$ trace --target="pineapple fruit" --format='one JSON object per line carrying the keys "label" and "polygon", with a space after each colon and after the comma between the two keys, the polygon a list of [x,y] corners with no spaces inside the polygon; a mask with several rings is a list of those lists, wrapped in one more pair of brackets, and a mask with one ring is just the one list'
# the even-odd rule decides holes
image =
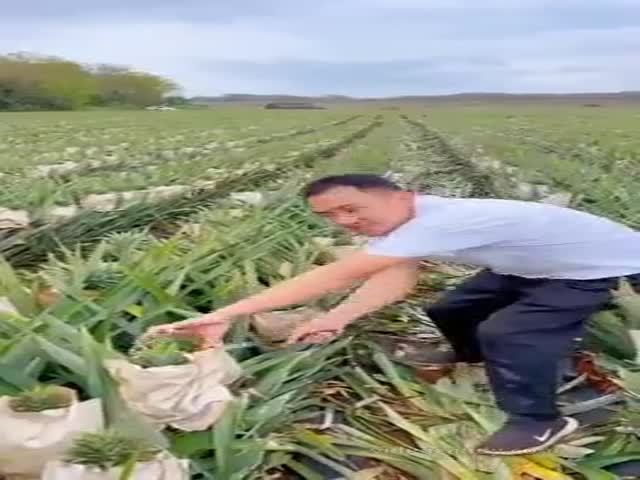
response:
{"label": "pineapple fruit", "polygon": [[15,412],[41,412],[46,410],[68,408],[73,402],[75,398],[75,391],[64,387],[52,385],[45,385],[43,386],[37,386],[29,390],[23,392],[9,401],[9,407]]}
{"label": "pineapple fruit", "polygon": [[99,433],[87,433],[75,439],[72,446],[68,451],[65,458],[65,462],[105,470],[126,465],[134,457],[137,463],[143,463],[153,460],[162,450],[145,442],[139,438],[132,438],[113,430],[107,430]]}
{"label": "pineapple fruit", "polygon": [[139,339],[129,352],[129,358],[131,362],[144,368],[160,367],[174,365],[183,365],[190,362],[190,357],[187,355],[193,353],[200,349],[202,342],[200,337],[189,335],[157,335],[142,337]]}

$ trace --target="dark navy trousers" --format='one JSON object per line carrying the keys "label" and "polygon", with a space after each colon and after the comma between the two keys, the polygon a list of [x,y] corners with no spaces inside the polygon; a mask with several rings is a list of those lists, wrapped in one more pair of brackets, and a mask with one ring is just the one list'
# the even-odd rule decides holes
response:
{"label": "dark navy trousers", "polygon": [[[530,279],[509,275],[501,275],[488,271],[483,271],[445,294],[439,302],[427,308],[427,313],[454,348],[461,360],[473,362],[484,361],[487,374],[498,406],[510,416],[546,420],[559,416],[556,398],[558,371],[561,360],[571,353],[574,340],[583,336],[586,322],[594,313],[607,307],[611,299],[611,291],[618,286],[619,278],[587,280]],[[640,285],[640,274],[626,277],[635,286]]]}

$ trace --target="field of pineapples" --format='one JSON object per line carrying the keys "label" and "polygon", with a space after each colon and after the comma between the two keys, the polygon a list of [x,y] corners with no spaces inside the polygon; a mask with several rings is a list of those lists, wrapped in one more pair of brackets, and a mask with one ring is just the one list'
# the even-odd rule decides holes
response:
{"label": "field of pineapples", "polygon": [[420,367],[420,353],[437,346],[441,338],[422,308],[442,292],[474,272],[473,266],[425,263],[424,275],[412,296],[353,324],[342,337],[322,346],[283,346],[288,330],[340,302],[342,295],[334,295],[311,304],[242,319],[226,335],[224,348],[203,349],[200,338],[145,335],[149,326],[195,317],[356,249],[361,242],[311,214],[297,193],[308,180],[326,174],[361,172],[384,174],[406,187],[438,195],[516,198],[567,205],[601,214],[640,229],[640,167],[639,114],[630,109],[439,107],[435,109],[409,107],[399,110],[334,108],[324,111],[267,111],[247,108],[166,112],[97,112],[0,114],[0,480],[286,480],[290,479],[605,480],[640,477],[640,295],[622,281],[611,309],[597,314],[558,375],[562,410],[582,420],[583,428],[547,453],[525,457],[497,458],[474,455],[473,446],[502,422],[481,369],[470,367],[435,374]]}

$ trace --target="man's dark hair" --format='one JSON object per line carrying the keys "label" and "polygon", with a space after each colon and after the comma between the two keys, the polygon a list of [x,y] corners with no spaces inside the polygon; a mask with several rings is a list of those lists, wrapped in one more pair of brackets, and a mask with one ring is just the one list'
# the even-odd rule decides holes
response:
{"label": "man's dark hair", "polygon": [[379,189],[396,191],[400,191],[403,189],[393,182],[381,176],[372,174],[344,174],[342,175],[326,176],[311,182],[304,188],[303,193],[304,198],[308,198],[315,195],[321,194],[333,188],[342,186],[353,187],[362,190],[375,189]]}

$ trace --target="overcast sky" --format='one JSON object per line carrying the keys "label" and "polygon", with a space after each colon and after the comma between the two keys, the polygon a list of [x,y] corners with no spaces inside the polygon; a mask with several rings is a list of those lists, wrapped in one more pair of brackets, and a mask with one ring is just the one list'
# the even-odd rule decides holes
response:
{"label": "overcast sky", "polygon": [[640,90],[640,0],[181,0],[72,0],[22,0],[3,2],[0,14],[0,53],[20,51],[57,55],[84,62],[123,64],[170,77],[182,85],[187,95],[212,95],[232,92],[372,96],[490,91],[521,92],[556,92]]}

